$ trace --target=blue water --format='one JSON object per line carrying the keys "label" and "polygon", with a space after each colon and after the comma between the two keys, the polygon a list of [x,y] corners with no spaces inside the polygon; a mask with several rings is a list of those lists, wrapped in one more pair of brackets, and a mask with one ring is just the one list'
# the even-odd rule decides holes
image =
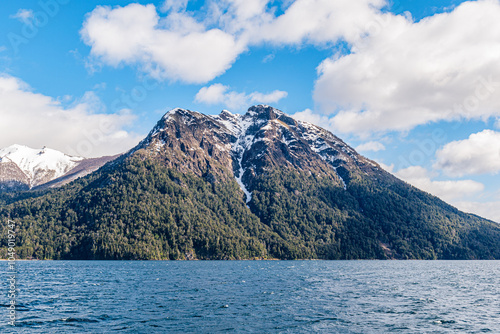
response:
{"label": "blue water", "polygon": [[500,333],[500,261],[249,261],[181,262],[43,261],[17,261],[19,290],[16,328],[6,325],[7,304],[6,262],[0,262],[3,280],[0,301],[2,307],[0,333],[105,333],[117,331],[123,333],[204,333],[227,332],[272,333]]}

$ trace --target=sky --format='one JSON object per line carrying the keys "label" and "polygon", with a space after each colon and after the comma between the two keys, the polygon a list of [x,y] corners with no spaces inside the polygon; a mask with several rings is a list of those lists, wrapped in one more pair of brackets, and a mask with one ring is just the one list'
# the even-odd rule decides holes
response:
{"label": "sky", "polygon": [[0,148],[18,144],[39,148],[46,146],[72,155],[94,157],[124,152],[138,143],[168,109],[180,107],[213,115],[225,109],[243,114],[252,104],[269,104],[299,119],[314,123],[331,131],[368,158],[375,160],[391,173],[463,210],[500,222],[500,13],[500,0],[459,1],[373,0],[192,0],[126,1],[25,0],[0,2]]}

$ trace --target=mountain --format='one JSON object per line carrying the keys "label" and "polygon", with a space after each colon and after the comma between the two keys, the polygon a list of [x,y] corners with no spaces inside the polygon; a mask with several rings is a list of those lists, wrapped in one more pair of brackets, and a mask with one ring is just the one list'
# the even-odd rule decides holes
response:
{"label": "mountain", "polygon": [[[40,193],[22,194],[0,197],[3,202],[0,214],[12,218],[19,228],[17,253],[24,258],[77,259],[240,259],[263,258],[298,259],[310,258],[329,259],[500,259],[500,228],[498,224],[479,217],[461,212],[437,198],[415,188],[383,170],[378,164],[362,156],[333,134],[317,126],[296,120],[271,106],[252,106],[244,116],[224,111],[215,117],[183,109],[173,109],[163,116],[145,139],[130,151],[105,165],[97,171],[57,189],[50,189]],[[5,249],[7,237],[3,236],[0,247]]]}
{"label": "mountain", "polygon": [[96,170],[107,162],[117,157],[107,157],[87,159],[80,157],[73,157],[49,148],[35,149],[20,145],[13,145],[6,148],[0,149],[0,192],[20,191],[50,187],[60,186],[75,179],[86,175]]}

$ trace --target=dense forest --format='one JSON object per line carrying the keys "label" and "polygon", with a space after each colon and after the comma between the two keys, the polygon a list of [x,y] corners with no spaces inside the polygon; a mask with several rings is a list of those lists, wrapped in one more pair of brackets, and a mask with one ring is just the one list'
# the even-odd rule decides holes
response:
{"label": "dense forest", "polygon": [[394,178],[383,187],[367,178],[352,178],[346,191],[333,176],[315,174],[292,168],[276,168],[255,177],[252,184],[252,198],[247,207],[240,187],[233,178],[217,179],[179,171],[165,166],[161,161],[137,152],[107,165],[97,172],[57,189],[2,195],[0,200],[2,223],[0,242],[1,257],[5,259],[7,252],[7,217],[16,222],[16,249],[19,257],[29,259],[262,259],[270,258],[297,259],[500,259],[500,229],[497,224],[459,211],[438,199]]}

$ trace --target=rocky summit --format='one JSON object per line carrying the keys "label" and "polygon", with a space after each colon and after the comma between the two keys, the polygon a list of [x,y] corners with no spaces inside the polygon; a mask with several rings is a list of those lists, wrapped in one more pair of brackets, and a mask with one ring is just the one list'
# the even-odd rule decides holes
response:
{"label": "rocky summit", "polygon": [[383,170],[378,164],[360,155],[339,138],[324,129],[306,122],[296,120],[271,106],[260,105],[252,107],[243,115],[222,111],[217,117],[179,108],[170,111],[163,116],[145,139],[130,151],[96,171],[57,189],[47,190],[30,195],[4,196],[1,214],[19,222],[23,242],[19,253],[26,258],[67,259],[326,259],[500,259],[500,229],[497,223],[462,212],[438,199],[409,185]]}
{"label": "rocky summit", "polygon": [[[251,200],[251,193],[255,187],[254,181],[257,176],[265,174],[267,170],[275,168],[295,168],[301,171],[306,171],[311,175],[328,175],[346,190],[352,176],[361,173],[377,174],[383,177],[389,176],[378,164],[363,157],[337,137],[325,130],[309,123],[296,120],[271,106],[259,105],[250,108],[245,115],[233,114],[226,110],[222,111],[220,115],[214,117],[183,109],[175,109],[167,113],[132,153],[140,149],[146,150],[150,156],[161,159],[168,166],[184,172],[193,172],[199,176],[207,175],[213,172],[218,173],[220,178],[230,177],[236,179],[245,194],[247,203]],[[220,174],[224,170],[232,170],[233,174],[227,172]]]}

